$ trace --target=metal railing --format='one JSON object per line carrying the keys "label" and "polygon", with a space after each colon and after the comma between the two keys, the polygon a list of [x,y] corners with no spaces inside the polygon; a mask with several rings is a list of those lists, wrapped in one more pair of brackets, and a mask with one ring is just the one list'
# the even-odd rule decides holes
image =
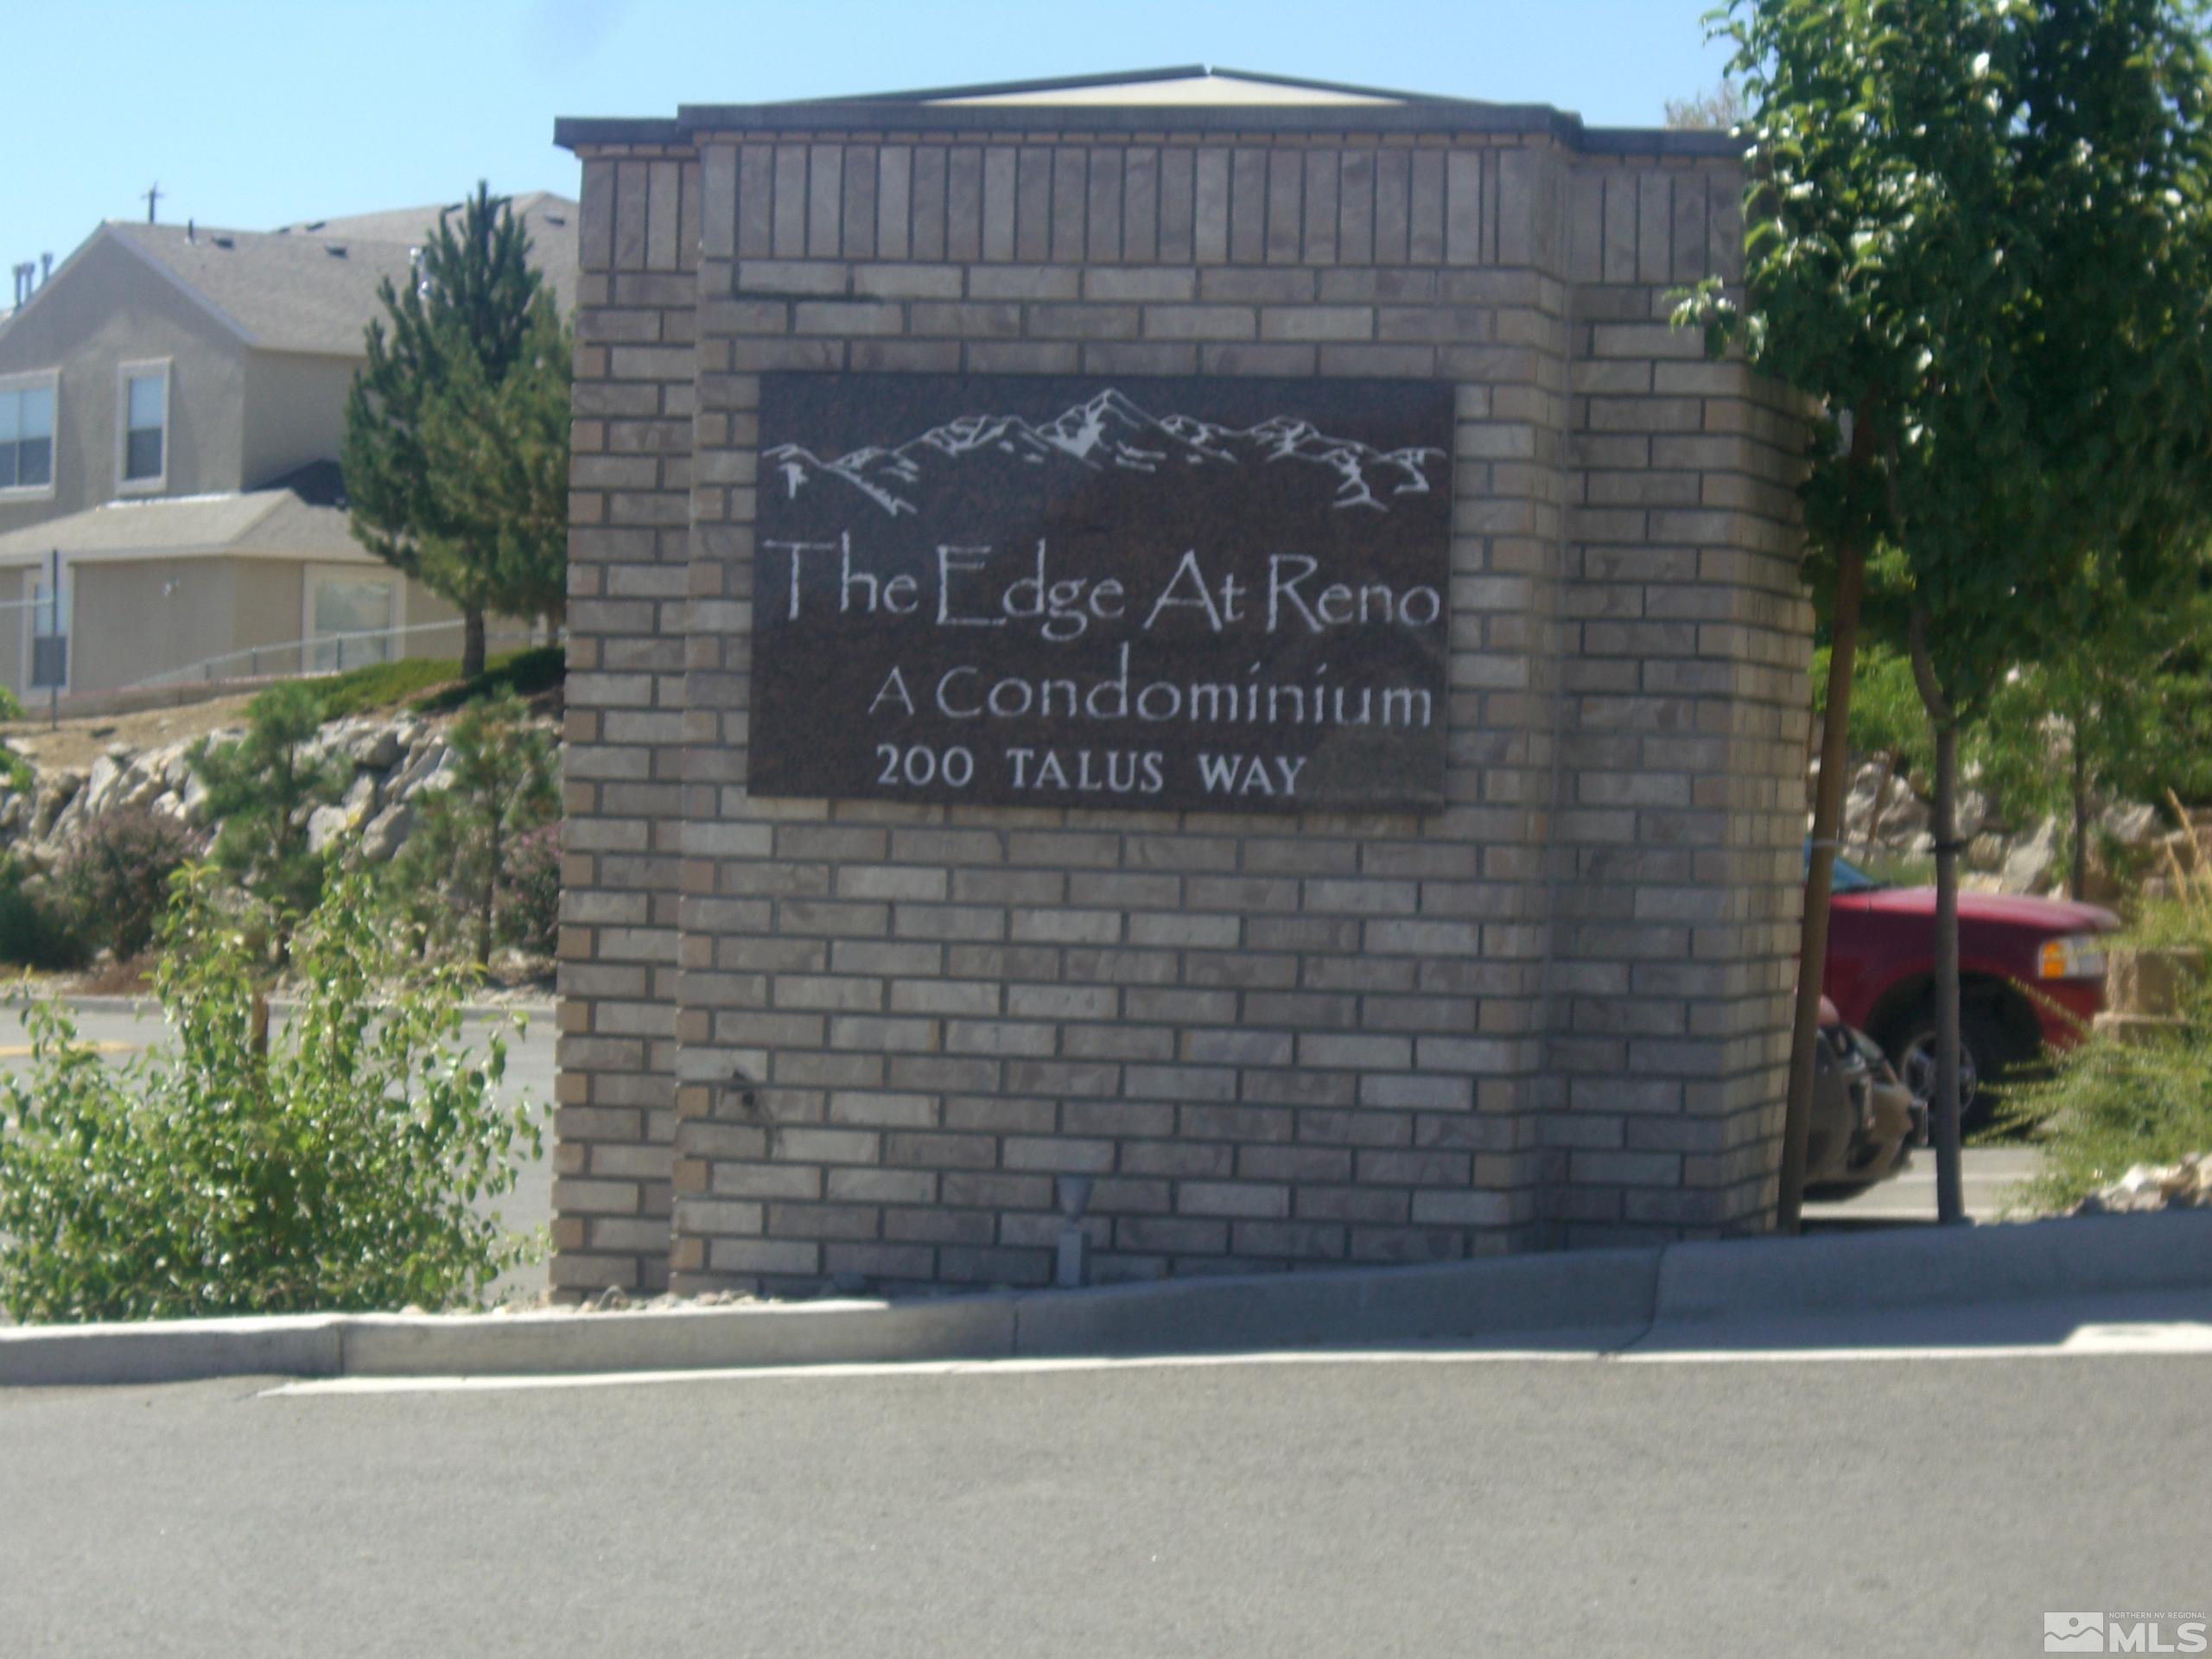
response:
{"label": "metal railing", "polygon": [[[466,621],[456,619],[384,629],[321,635],[308,639],[255,645],[195,662],[117,688],[122,693],[176,686],[327,675],[402,658],[409,645],[440,633],[453,633],[458,649]],[[555,642],[560,632],[540,625],[486,620],[486,646],[524,647]]]}

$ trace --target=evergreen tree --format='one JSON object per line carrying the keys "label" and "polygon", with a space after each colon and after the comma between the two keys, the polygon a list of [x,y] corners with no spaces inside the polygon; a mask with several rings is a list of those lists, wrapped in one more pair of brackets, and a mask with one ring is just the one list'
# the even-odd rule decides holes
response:
{"label": "evergreen tree", "polygon": [[510,691],[472,703],[447,734],[451,755],[449,785],[417,797],[423,822],[410,837],[398,874],[404,888],[427,900],[443,892],[450,903],[429,907],[429,919],[467,931],[473,959],[480,966],[489,963],[497,913],[512,900],[511,865],[517,842],[531,830],[556,819],[560,811],[558,762],[550,734],[529,722],[524,704]]}
{"label": "evergreen tree", "polygon": [[245,736],[220,745],[204,739],[189,751],[189,764],[206,788],[207,817],[221,826],[211,851],[214,863],[271,907],[279,941],[288,941],[296,919],[312,911],[321,897],[326,861],[310,850],[307,818],[315,807],[336,803],[351,780],[353,767],[342,755],[318,755],[314,747],[322,719],[319,700],[309,684],[295,681],[276,684],[257,696],[248,708]]}
{"label": "evergreen tree", "polygon": [[480,183],[474,196],[443,215],[404,291],[385,280],[378,291],[386,315],[367,329],[367,362],[349,392],[342,462],[354,534],[379,557],[450,601],[465,613],[464,676],[483,672],[485,613],[559,615],[565,583],[568,334],[540,275],[528,265],[529,238],[503,200]]}

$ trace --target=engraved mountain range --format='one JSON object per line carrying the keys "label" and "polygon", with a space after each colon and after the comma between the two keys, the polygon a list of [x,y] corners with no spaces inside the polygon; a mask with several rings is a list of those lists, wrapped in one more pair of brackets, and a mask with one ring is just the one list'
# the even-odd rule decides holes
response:
{"label": "engraved mountain range", "polygon": [[959,415],[893,447],[865,446],[826,461],[798,443],[782,443],[763,452],[771,467],[764,486],[789,501],[829,480],[858,491],[887,515],[919,514],[926,499],[950,487],[989,486],[988,474],[1007,471],[1030,476],[1120,474],[1134,480],[1167,474],[1202,474],[1206,469],[1287,466],[1330,486],[1332,507],[1388,513],[1394,497],[1430,494],[1439,485],[1429,469],[1445,458],[1442,449],[1414,446],[1384,452],[1358,440],[1327,435],[1302,418],[1282,414],[1240,429],[1179,413],[1156,418],[1117,389],[1108,388],[1040,425],[1011,414]]}

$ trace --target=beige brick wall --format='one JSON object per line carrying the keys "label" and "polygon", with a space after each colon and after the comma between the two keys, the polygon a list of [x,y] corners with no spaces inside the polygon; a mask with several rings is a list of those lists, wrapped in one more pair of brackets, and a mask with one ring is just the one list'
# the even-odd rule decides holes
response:
{"label": "beige brick wall", "polygon": [[689,150],[636,145],[586,159],[575,370],[566,733],[564,886],[559,987],[552,1280],[556,1290],[656,1289],[667,1281],[678,985],[677,908],[683,810],[683,789],[700,192],[699,165]]}
{"label": "beige brick wall", "polygon": [[[1807,615],[1795,572],[1792,416],[1737,365],[1709,365],[1663,323],[1666,289],[1733,258],[1734,160],[1580,154],[1544,135],[695,133],[686,152],[585,144],[584,308],[579,335],[556,1286],[804,1287],[839,1274],[879,1282],[1039,1283],[1060,1226],[1058,1176],[1094,1178],[1084,1226],[1103,1277],[1413,1260],[1758,1227],[1770,1211],[1798,838]],[[751,799],[745,789],[758,375],[773,370],[1440,377],[1458,389],[1446,808],[1428,815],[1255,817]]]}

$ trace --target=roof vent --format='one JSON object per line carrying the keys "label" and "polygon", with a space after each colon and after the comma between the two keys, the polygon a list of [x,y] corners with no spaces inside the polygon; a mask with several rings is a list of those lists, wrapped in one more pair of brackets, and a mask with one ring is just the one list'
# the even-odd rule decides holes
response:
{"label": "roof vent", "polygon": [[304,229],[310,232],[319,232],[324,228],[327,221],[322,219],[305,223]]}
{"label": "roof vent", "polygon": [[548,212],[541,215],[546,223],[555,226],[565,226],[567,222],[565,214],[556,213]]}
{"label": "roof vent", "polygon": [[235,245],[234,238],[229,235],[220,234],[213,234],[210,240],[216,247],[226,250],[234,249]]}
{"label": "roof vent", "polygon": [[341,259],[347,257],[347,250],[345,245],[334,243],[325,244],[325,251],[330,257]]}

